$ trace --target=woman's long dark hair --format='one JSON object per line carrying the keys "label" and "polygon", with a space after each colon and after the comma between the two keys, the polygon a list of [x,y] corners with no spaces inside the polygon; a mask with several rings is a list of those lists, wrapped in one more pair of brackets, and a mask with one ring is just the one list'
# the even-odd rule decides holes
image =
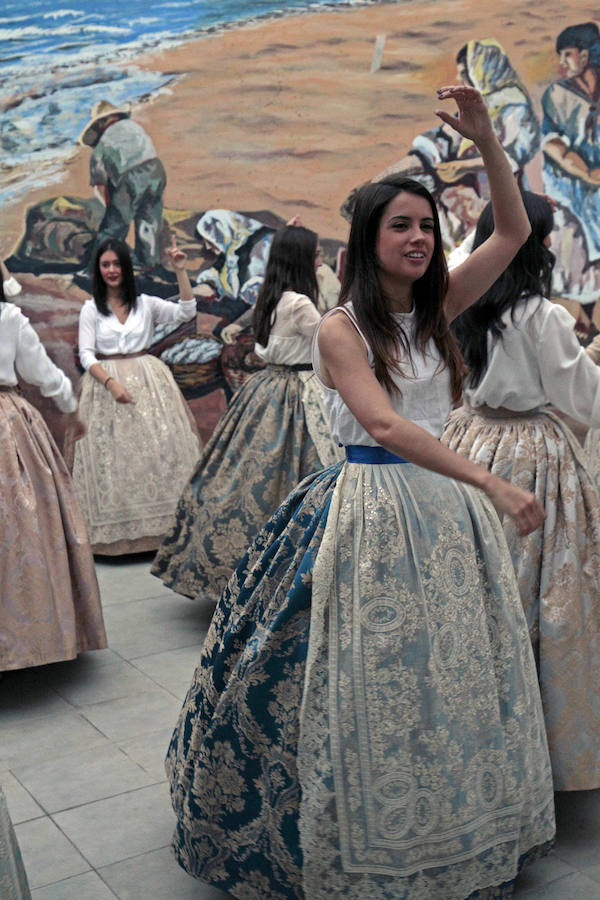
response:
{"label": "woman's long dark hair", "polygon": [[412,362],[409,338],[389,308],[389,302],[381,288],[376,248],[380,225],[385,209],[392,199],[403,191],[427,199],[434,223],[434,249],[431,261],[424,275],[413,283],[412,290],[416,321],[415,342],[418,351],[423,353],[429,341],[433,339],[442,359],[442,364],[450,370],[452,399],[455,403],[460,399],[464,369],[460,352],[446,321],[443,304],[448,287],[448,271],[443,250],[438,214],[432,197],[425,187],[415,180],[399,176],[390,176],[378,182],[364,185],[357,194],[349,237],[343,281],[338,306],[351,301],[360,328],[366,338],[373,353],[375,374],[379,382],[391,393],[398,390],[392,378],[393,371],[405,377],[411,375],[402,369],[396,358],[395,348],[399,346]]}
{"label": "woman's long dark hair", "polygon": [[[555,257],[544,243],[553,226],[553,214],[551,205],[545,197],[523,190],[522,197],[532,230],[528,239],[505,270],[484,295],[457,318],[452,326],[462,350],[469,371],[466,381],[467,386],[476,387],[483,377],[488,361],[488,333],[494,340],[501,339],[505,324],[502,320],[503,314],[510,310],[513,323],[517,306],[525,299],[538,295],[549,298]],[[484,209],[479,219],[473,244],[474,250],[489,237],[494,228],[492,207],[489,203]]]}
{"label": "woman's long dark hair", "polygon": [[136,308],[136,288],[130,251],[126,243],[114,238],[107,238],[98,246],[94,260],[93,273],[93,295],[96,306],[101,315],[107,316],[111,313],[107,300],[107,285],[100,272],[100,257],[107,251],[113,251],[117,256],[121,267],[122,277],[121,291],[123,300],[129,312]]}
{"label": "woman's long dark hair", "polygon": [[315,268],[315,262],[318,245],[318,234],[301,226],[286,226],[275,233],[271,246],[264,279],[254,308],[253,327],[256,341],[263,346],[267,344],[276,316],[276,307],[284,291],[290,290],[307,295],[316,306],[318,298],[318,285]]}

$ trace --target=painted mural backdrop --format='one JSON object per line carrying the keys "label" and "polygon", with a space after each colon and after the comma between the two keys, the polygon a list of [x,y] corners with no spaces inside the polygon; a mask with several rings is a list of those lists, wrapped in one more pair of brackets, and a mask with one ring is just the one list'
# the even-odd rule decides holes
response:
{"label": "painted mural backdrop", "polygon": [[[434,117],[436,86],[461,79],[481,89],[496,129],[521,185],[547,193],[556,205],[552,248],[557,257],[553,297],[574,312],[583,341],[595,330],[595,304],[600,292],[600,34],[593,10],[574,3],[549,1],[539,14],[527,4],[508,0],[495,10],[460,0],[355,3],[332,0],[219,0],[146,0],[123,5],[113,0],[76,0],[62,6],[50,0],[0,2],[0,199],[0,252],[24,288],[18,299],[56,362],[77,379],[76,331],[79,309],[90,291],[90,262],[99,239],[111,235],[129,240],[140,291],[173,297],[176,279],[164,253],[173,233],[186,251],[197,298],[197,320],[173,331],[157,330],[154,349],[172,368],[206,439],[235,387],[258,365],[248,327],[274,230],[294,214],[320,233],[328,268],[321,273],[325,295],[335,297],[335,277],[357,186],[387,172],[403,172],[424,182],[437,199],[447,253],[463,253],[489,191],[476,149]],[[51,407],[31,392],[30,397],[48,417],[60,441],[60,424]]]}

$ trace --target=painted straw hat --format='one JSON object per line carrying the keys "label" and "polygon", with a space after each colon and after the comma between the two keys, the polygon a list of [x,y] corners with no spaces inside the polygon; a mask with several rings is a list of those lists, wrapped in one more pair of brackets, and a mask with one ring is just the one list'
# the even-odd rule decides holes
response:
{"label": "painted straw hat", "polygon": [[99,139],[102,129],[102,124],[105,119],[109,117],[116,116],[119,118],[126,118],[131,116],[130,110],[116,107],[108,101],[102,100],[92,106],[90,121],[86,125],[77,140],[77,143],[89,146],[95,146]]}

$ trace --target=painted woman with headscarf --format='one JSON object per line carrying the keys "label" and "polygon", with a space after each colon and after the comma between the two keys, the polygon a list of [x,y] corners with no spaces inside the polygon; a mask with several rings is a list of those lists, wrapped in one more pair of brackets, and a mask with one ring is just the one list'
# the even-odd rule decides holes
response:
{"label": "painted woman with headscarf", "polygon": [[[490,198],[487,176],[477,146],[444,124],[415,137],[408,155],[373,178],[375,182],[391,174],[404,174],[424,184],[433,195],[439,211],[445,251],[453,250],[475,226],[482,210]],[[476,87],[482,95],[492,122],[493,129],[510,162],[511,167],[521,186],[526,186],[525,167],[536,154],[540,145],[540,126],[527,90],[499,42],[492,38],[470,41],[461,48],[456,57],[459,82]]]}
{"label": "painted woman with headscarf", "polygon": [[596,23],[588,22],[567,27],[557,36],[556,47],[562,77],[547,88],[542,97],[543,117],[543,177],[545,191],[557,205],[555,217],[558,228],[553,235],[552,248],[557,258],[554,280],[554,295],[582,302],[590,319],[596,301],[600,296],[600,32]]}

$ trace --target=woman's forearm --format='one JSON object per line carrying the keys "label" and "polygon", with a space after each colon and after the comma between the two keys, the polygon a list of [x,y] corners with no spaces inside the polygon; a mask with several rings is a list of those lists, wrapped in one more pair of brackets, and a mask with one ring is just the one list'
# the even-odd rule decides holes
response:
{"label": "woman's forearm", "polygon": [[513,238],[520,244],[524,243],[531,231],[530,223],[521,198],[520,190],[509,160],[498,140],[492,132],[486,140],[477,143],[485,168],[488,179],[494,216],[494,224],[496,232],[500,235],[507,235]]}
{"label": "woman's forearm", "polygon": [[387,421],[369,426],[369,432],[375,443],[403,458],[422,467],[479,488],[485,491],[493,477],[486,469],[449,449],[427,431],[409,420],[395,416]]}

